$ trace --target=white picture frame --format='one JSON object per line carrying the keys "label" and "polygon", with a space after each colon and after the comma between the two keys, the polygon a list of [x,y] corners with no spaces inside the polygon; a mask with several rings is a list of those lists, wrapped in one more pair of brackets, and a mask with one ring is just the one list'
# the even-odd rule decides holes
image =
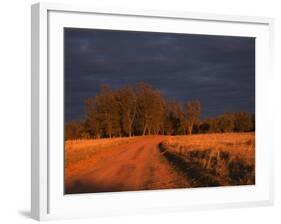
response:
{"label": "white picture frame", "polygon": [[[274,20],[271,18],[180,12],[145,10],[106,9],[87,6],[42,3],[38,3],[31,6],[32,48],[32,147],[31,152],[32,158],[31,181],[31,213],[33,218],[39,220],[107,216],[159,212],[184,211],[188,210],[273,205],[273,148],[270,134],[267,130],[271,123],[269,95],[270,96],[273,77],[272,67],[273,29]],[[62,34],[63,27],[73,27],[115,29],[124,30],[165,31],[175,32],[223,35],[252,36],[256,37],[257,42],[256,49],[256,145],[257,149],[256,160],[256,170],[257,180],[255,186],[230,187],[206,189],[185,189],[133,192],[107,193],[76,195],[63,195],[63,131],[62,127],[63,121],[63,41]]]}

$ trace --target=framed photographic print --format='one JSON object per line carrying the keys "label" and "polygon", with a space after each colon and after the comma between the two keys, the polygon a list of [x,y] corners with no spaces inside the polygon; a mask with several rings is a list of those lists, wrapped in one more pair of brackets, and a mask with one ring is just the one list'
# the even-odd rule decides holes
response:
{"label": "framed photographic print", "polygon": [[197,209],[270,205],[273,201],[272,183],[273,179],[271,134],[267,131],[271,122],[269,97],[272,77],[272,39],[273,19],[267,18],[179,12],[109,9],[100,9],[89,7],[40,3],[32,6],[32,201],[32,217],[39,220],[174,211]]}

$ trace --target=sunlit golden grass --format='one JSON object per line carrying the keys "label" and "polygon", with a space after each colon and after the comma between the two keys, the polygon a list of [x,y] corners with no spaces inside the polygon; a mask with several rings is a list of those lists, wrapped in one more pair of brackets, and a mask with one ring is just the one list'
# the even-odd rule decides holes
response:
{"label": "sunlit golden grass", "polygon": [[78,161],[83,160],[89,158],[99,152],[102,151],[116,147],[121,145],[130,143],[135,141],[135,137],[128,137],[127,138],[123,138],[101,139],[92,139],[86,140],[88,139],[76,140],[69,140],[65,141],[65,167],[78,162]]}
{"label": "sunlit golden grass", "polygon": [[245,156],[250,155],[246,152],[252,152],[255,148],[255,134],[251,132],[252,133],[227,133],[205,134],[196,135],[178,136],[172,136],[164,142],[166,144],[174,150],[179,151],[182,149],[185,151],[192,150],[202,150],[211,149],[214,151],[227,150],[231,150],[232,153],[237,154],[241,154],[241,153]]}
{"label": "sunlit golden grass", "polygon": [[172,136],[162,143],[162,147],[177,156],[186,160],[187,164],[197,166],[204,172],[200,172],[210,176],[220,184],[218,185],[230,185],[253,184],[255,183],[255,133],[221,133],[219,134],[207,134],[184,136]]}

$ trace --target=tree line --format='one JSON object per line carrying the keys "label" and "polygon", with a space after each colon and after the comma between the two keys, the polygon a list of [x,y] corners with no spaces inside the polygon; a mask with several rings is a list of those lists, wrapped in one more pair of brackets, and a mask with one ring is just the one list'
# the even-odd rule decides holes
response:
{"label": "tree line", "polygon": [[144,135],[182,135],[200,133],[233,132],[239,132],[254,131],[255,127],[254,115],[246,112],[241,112],[225,113],[219,116],[200,120],[201,110],[201,104],[199,100],[194,100],[186,102],[180,102],[165,99],[161,92],[150,85],[146,83],[141,82],[134,85],[128,85],[117,90],[110,89],[109,85],[102,85],[99,94],[85,101],[85,115],[84,120],[67,122],[65,126],[65,139],[96,138],[126,137]]}

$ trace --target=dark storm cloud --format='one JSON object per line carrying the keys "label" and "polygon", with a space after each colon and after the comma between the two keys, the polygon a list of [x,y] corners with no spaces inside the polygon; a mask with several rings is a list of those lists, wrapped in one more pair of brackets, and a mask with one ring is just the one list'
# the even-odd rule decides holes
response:
{"label": "dark storm cloud", "polygon": [[97,94],[101,84],[107,83],[113,88],[119,88],[129,83],[133,84],[140,81],[149,83],[160,90],[166,97],[180,101],[184,101],[197,98],[201,100],[203,117],[217,115],[227,111],[245,111],[254,112],[255,104],[255,39],[247,37],[212,36],[202,35],[141,32],[83,29],[66,28],[64,33],[65,37],[65,106],[66,120],[78,119],[82,118],[84,113],[84,100]]}

